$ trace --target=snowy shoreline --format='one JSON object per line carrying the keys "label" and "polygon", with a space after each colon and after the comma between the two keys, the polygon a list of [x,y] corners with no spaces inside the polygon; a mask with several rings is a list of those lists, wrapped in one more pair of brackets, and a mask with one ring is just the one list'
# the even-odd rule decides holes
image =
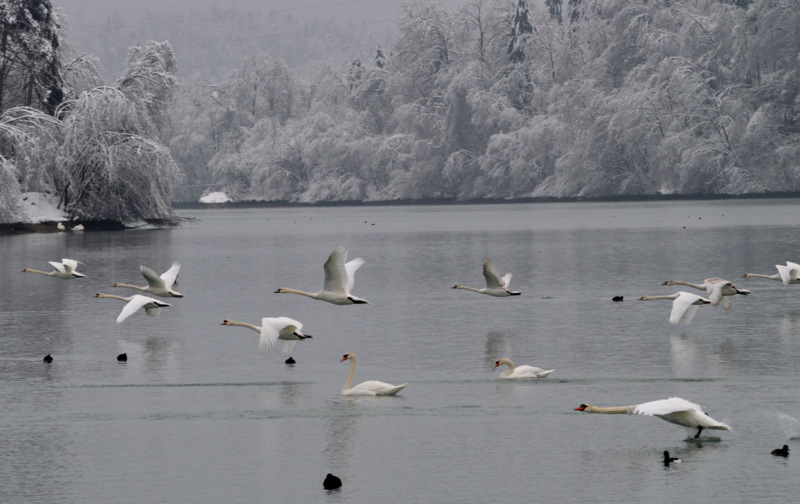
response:
{"label": "snowy shoreline", "polygon": [[36,192],[20,193],[18,200],[18,210],[23,219],[16,222],[0,223],[0,235],[35,233],[75,232],[90,231],[117,231],[147,227],[160,227],[170,225],[163,219],[146,219],[141,223],[132,224],[110,219],[101,219],[74,221],[69,220],[67,214],[58,208],[58,199],[52,195]]}
{"label": "snowy shoreline", "polygon": [[[335,201],[305,202],[251,200],[242,201],[220,200],[209,202],[173,202],[172,208],[178,210],[187,210],[251,208],[353,207],[452,205],[471,205],[494,204],[599,202],[674,201],[726,200],[731,199],[800,199],[800,193],[759,193],[735,195],[706,194],[688,195],[644,195],[590,198],[576,197],[559,198],[555,197],[520,198],[507,199],[499,198],[488,198],[473,200],[459,200],[450,198],[372,201]],[[26,216],[24,221],[5,223],[0,223],[0,235],[17,234],[92,231],[118,231],[132,229],[170,227],[163,219],[147,219],[141,223],[134,225],[112,220],[69,221],[64,213],[58,209],[51,197],[37,193],[20,194],[20,211]],[[191,218],[184,218],[180,220],[191,220]]]}
{"label": "snowy shoreline", "polygon": [[233,208],[261,208],[322,207],[368,206],[411,206],[434,205],[470,205],[493,204],[548,203],[596,202],[675,201],[721,200],[734,199],[785,199],[800,198],[800,192],[784,192],[779,193],[717,194],[672,194],[668,195],[662,194],[600,197],[532,197],[510,198],[487,198],[463,200],[452,198],[433,198],[365,201],[355,200],[347,200],[303,202],[281,200],[277,201],[259,200],[249,200],[218,202],[172,202],[173,209],[210,209]]}

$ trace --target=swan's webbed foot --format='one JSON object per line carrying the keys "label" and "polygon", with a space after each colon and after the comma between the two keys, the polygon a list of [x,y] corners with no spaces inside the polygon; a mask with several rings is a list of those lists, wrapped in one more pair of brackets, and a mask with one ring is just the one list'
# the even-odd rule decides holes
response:
{"label": "swan's webbed foot", "polygon": [[700,436],[704,428],[701,426],[699,426],[698,429],[697,433],[694,437],[694,439],[698,439]]}

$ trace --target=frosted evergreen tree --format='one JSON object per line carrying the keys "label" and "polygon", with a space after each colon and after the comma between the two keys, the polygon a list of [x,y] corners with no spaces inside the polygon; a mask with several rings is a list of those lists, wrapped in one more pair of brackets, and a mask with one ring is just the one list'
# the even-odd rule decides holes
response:
{"label": "frosted evergreen tree", "polygon": [[522,46],[522,42],[525,36],[533,32],[533,28],[530,22],[529,15],[530,15],[526,0],[519,0],[514,14],[511,35],[511,39],[508,45],[507,52],[512,63],[518,63],[525,60],[525,54]]}
{"label": "frosted evergreen tree", "polygon": [[375,59],[375,63],[376,67],[383,69],[385,67],[386,63],[386,59],[384,54],[379,44],[377,47]]}
{"label": "frosted evergreen tree", "polygon": [[51,116],[64,98],[64,84],[61,77],[60,58],[61,47],[60,32],[64,23],[60,16],[55,12],[49,0],[0,0],[0,112],[14,106],[32,106],[47,111]]}

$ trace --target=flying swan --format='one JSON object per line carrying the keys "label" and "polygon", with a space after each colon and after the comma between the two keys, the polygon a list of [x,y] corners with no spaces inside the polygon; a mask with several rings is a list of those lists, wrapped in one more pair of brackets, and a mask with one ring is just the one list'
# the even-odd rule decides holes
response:
{"label": "flying swan", "polygon": [[354,275],[357,269],[365,263],[361,257],[346,263],[348,251],[340,244],[331,254],[323,266],[325,274],[323,289],[315,293],[281,287],[273,293],[285,293],[298,294],[338,305],[359,304],[370,304],[365,300],[354,296],[350,293],[354,285]]}
{"label": "flying swan", "polygon": [[46,272],[28,268],[23,269],[22,272],[30,272],[42,274],[48,276],[64,279],[81,278],[85,278],[87,275],[75,271],[81,262],[75,260],[63,258],[60,263],[53,261],[48,262],[56,269],[50,272]]}
{"label": "flying swan", "polygon": [[366,381],[359,384],[354,387],[351,387],[356,361],[356,355],[352,352],[344,355],[340,362],[343,362],[347,360],[351,361],[348,377],[343,389],[342,390],[342,395],[377,396],[394,396],[401,390],[406,387],[407,383],[396,386],[388,383],[377,381]]}
{"label": "flying swan", "polygon": [[688,282],[669,280],[662,283],[662,285],[667,285],[671,286],[678,285],[683,285],[706,291],[712,306],[718,306],[721,304],[726,311],[730,311],[732,306],[732,296],[737,294],[744,295],[750,294],[751,291],[744,289],[740,289],[731,282],[721,278],[716,277],[705,279],[703,284],[697,284]]}
{"label": "flying swan", "polygon": [[502,365],[507,365],[508,369],[502,372],[499,376],[500,378],[509,379],[540,378],[544,378],[554,371],[554,369],[546,370],[536,367],[528,365],[522,365],[515,367],[512,361],[507,358],[501,358],[495,362],[495,368],[496,368]]}
{"label": "flying swan", "polygon": [[673,303],[669,321],[672,325],[680,322],[687,325],[691,322],[700,304],[711,304],[710,300],[694,294],[683,291],[678,292],[670,295],[650,296],[643,296],[637,300],[673,299]]}
{"label": "flying swan", "polygon": [[109,294],[97,293],[93,297],[101,298],[118,299],[127,303],[123,308],[116,320],[116,323],[120,323],[137,311],[138,309],[143,308],[148,316],[154,317],[158,317],[160,313],[160,308],[171,306],[169,304],[147,296],[139,295],[134,295],[130,297],[126,297]]}
{"label": "flying swan", "polygon": [[179,262],[173,262],[172,266],[165,272],[159,276],[151,268],[141,265],[140,271],[142,275],[147,281],[149,285],[142,287],[130,284],[120,283],[113,284],[113,287],[122,287],[135,289],[146,292],[159,297],[184,297],[184,295],[172,289],[176,282],[181,266]]}
{"label": "flying swan", "polygon": [[752,277],[763,278],[782,281],[784,285],[795,284],[800,283],[800,264],[787,261],[785,266],[783,265],[775,265],[778,271],[779,272],[773,275],[769,275],[750,273],[745,273],[742,277]]}
{"label": "flying swan", "polygon": [[691,433],[697,430],[694,439],[698,439],[704,429],[731,430],[730,426],[722,422],[715,420],[702,410],[700,406],[684,399],[673,397],[667,399],[658,400],[630,406],[606,407],[599,407],[588,404],[582,404],[574,410],[590,413],[621,414],[655,416],[672,423],[691,429]]}
{"label": "flying swan", "polygon": [[282,353],[289,353],[293,348],[297,341],[301,341],[308,338],[312,338],[311,334],[303,334],[301,331],[303,324],[293,319],[286,317],[268,317],[262,318],[261,327],[252,324],[225,319],[220,325],[237,326],[248,328],[260,333],[259,346],[259,352],[265,354],[270,352],[279,339],[283,341]]}
{"label": "flying swan", "polygon": [[505,297],[518,295],[522,292],[509,290],[509,284],[513,274],[508,272],[502,277],[500,277],[497,269],[492,259],[485,256],[483,263],[483,272],[486,282],[486,287],[481,289],[471,287],[459,284],[456,284],[452,289],[463,289],[472,291],[497,297]]}

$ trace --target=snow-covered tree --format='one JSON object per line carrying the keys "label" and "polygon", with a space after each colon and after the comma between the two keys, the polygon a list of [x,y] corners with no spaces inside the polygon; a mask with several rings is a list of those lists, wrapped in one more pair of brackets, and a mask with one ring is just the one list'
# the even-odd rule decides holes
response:
{"label": "snow-covered tree", "polygon": [[61,39],[60,34],[64,22],[60,15],[54,11],[50,0],[0,0],[0,112],[13,106],[34,106],[52,114],[64,98],[64,86],[60,70]]}
{"label": "snow-covered tree", "polygon": [[59,160],[62,205],[72,218],[87,219],[111,219],[128,223],[151,218],[174,223],[176,219],[171,207],[171,189],[173,180],[180,176],[179,171],[161,138],[168,124],[166,101],[171,97],[176,80],[176,65],[169,43],[148,42],[130,50],[127,67],[114,87],[95,88],[70,104],[70,113],[64,120],[64,138]]}
{"label": "snow-covered tree", "polygon": [[529,18],[530,14],[526,0],[518,0],[512,23],[512,29],[510,39],[507,50],[509,56],[509,60],[513,63],[518,63],[525,60],[524,44],[524,40],[526,36],[533,32],[533,28]]}

